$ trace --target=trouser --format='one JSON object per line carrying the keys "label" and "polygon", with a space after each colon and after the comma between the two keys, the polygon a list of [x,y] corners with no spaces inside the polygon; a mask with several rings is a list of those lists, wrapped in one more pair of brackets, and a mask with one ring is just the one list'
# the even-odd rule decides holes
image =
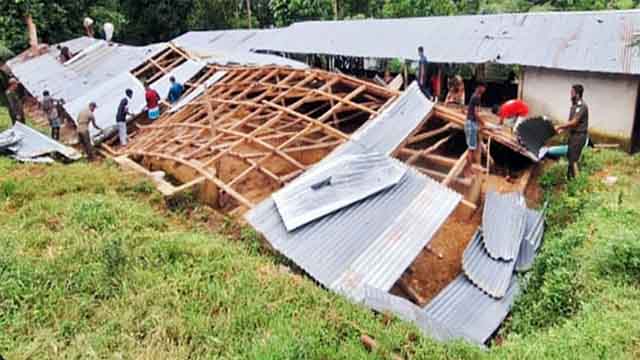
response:
{"label": "trouser", "polygon": [[567,179],[573,179],[577,175],[578,167],[578,163],[581,157],[582,151],[587,141],[587,133],[574,133],[570,134],[568,142],[568,164]]}
{"label": "trouser", "polygon": [[93,145],[92,146],[90,135],[88,131],[83,131],[78,134],[79,136],[79,142],[80,142],[87,157],[89,161],[93,161],[95,157]]}
{"label": "trouser", "polygon": [[117,122],[119,141],[121,146],[126,146],[127,144],[127,126],[126,122]]}
{"label": "trouser", "polygon": [[51,136],[53,140],[59,141],[60,139],[60,127],[51,127]]}
{"label": "trouser", "polygon": [[433,96],[430,90],[428,85],[419,85],[420,89],[425,96],[430,100],[434,97]]}

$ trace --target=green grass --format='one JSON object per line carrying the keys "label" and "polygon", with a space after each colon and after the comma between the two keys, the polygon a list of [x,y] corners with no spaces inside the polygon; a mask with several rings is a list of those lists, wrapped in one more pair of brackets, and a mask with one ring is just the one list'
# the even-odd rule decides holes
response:
{"label": "green grass", "polygon": [[[563,165],[552,166],[543,178],[551,202],[548,229],[543,250],[531,274],[527,275],[528,287],[500,335],[504,344],[484,351],[467,344],[438,344],[424,337],[413,327],[396,319],[388,323],[382,317],[324,290],[305,276],[282,270],[280,258],[261,249],[253,231],[228,232],[228,220],[213,229],[207,224],[208,212],[194,204],[170,211],[148,182],[122,173],[113,164],[25,165],[0,157],[0,354],[9,359],[109,358],[176,359],[345,359],[388,358],[393,353],[412,359],[545,358],[635,358],[640,352],[636,339],[640,338],[639,246],[640,160],[611,152],[588,154],[585,164],[591,174],[605,169],[620,179],[612,189],[605,186],[596,177],[585,177],[568,188],[560,179]],[[377,340],[381,348],[374,355],[365,350],[358,339],[364,332]]]}

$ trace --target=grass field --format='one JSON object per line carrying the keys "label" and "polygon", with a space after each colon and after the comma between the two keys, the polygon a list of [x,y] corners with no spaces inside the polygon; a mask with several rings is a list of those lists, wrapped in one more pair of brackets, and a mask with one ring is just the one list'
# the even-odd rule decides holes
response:
{"label": "grass field", "polygon": [[[640,158],[609,151],[586,154],[585,165],[589,173],[568,186],[562,181],[563,163],[550,167],[540,179],[551,203],[545,244],[533,271],[523,279],[529,285],[500,335],[501,344],[486,351],[461,343],[444,345],[433,342],[410,325],[375,314],[322,289],[305,276],[285,271],[283,259],[261,249],[254,234],[245,228],[237,231],[231,221],[220,221],[216,227],[209,224],[210,211],[187,201],[170,211],[149,182],[122,172],[111,163],[59,165],[24,165],[0,157],[0,351],[6,359],[114,358],[121,359],[340,359],[388,358],[392,353],[414,359],[475,359],[479,358],[538,359],[638,358],[640,354],[640,177]],[[358,340],[364,332],[377,340],[381,350],[371,355]],[[601,183],[605,175],[616,175],[619,181],[611,187]],[[6,112],[0,108],[0,130],[7,126]]]}

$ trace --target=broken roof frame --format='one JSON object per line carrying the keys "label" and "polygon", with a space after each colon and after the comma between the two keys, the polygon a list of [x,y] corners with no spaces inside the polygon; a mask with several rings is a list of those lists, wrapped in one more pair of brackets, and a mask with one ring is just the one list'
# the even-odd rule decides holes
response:
{"label": "broken roof frame", "polygon": [[[198,97],[175,112],[166,114],[149,126],[140,126],[137,136],[120,152],[129,156],[151,159],[162,159],[190,168],[203,178],[213,183],[234,200],[233,208],[252,208],[256,201],[246,194],[251,190],[244,184],[249,178],[259,177],[264,184],[265,193],[257,196],[258,200],[287,183],[310,167],[315,159],[305,159],[305,152],[327,153],[349,139],[349,135],[339,129],[353,121],[368,121],[396,99],[398,93],[348,76],[316,70],[302,70],[280,67],[228,69],[226,75]],[[235,169],[226,168],[220,161],[233,158]],[[278,162],[275,168],[268,163]]]}

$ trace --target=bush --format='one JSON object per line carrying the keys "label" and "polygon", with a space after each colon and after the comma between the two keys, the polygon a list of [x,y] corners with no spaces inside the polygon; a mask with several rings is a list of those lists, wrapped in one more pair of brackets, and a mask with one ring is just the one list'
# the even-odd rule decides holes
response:
{"label": "bush", "polygon": [[637,232],[627,232],[627,234],[614,239],[610,239],[597,260],[597,268],[599,273],[604,276],[624,281],[628,283],[637,285],[640,280],[640,243],[638,240],[640,236]]}

